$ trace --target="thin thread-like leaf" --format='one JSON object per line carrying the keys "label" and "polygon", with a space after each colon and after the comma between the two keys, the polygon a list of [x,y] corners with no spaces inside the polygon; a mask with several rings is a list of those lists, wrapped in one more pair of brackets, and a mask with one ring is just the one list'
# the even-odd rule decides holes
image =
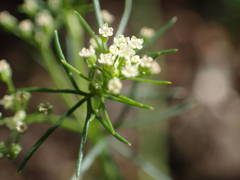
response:
{"label": "thin thread-like leaf", "polygon": [[162,55],[167,55],[168,54],[175,53],[179,50],[177,49],[170,49],[166,50],[157,52],[150,53],[147,55],[155,59]]}
{"label": "thin thread-like leaf", "polygon": [[[64,54],[63,54],[61,46],[59,40],[58,36],[58,32],[55,30],[54,40],[57,53],[59,60],[64,61],[66,61]],[[73,86],[76,90],[79,90],[79,88],[71,72],[64,66],[63,66],[66,73]]]}
{"label": "thin thread-like leaf", "polygon": [[153,107],[145,104],[143,104],[139,102],[134,100],[122,95],[116,94],[107,94],[104,96],[108,99],[119,102],[133,106],[145,109],[151,110],[155,109]]}
{"label": "thin thread-like leaf", "polygon": [[94,7],[97,21],[98,22],[98,26],[101,27],[103,26],[103,21],[101,13],[101,9],[100,5],[99,0],[93,0]]}
{"label": "thin thread-like leaf", "polygon": [[123,15],[120,22],[118,29],[115,36],[117,36],[123,34],[126,28],[131,12],[132,8],[132,0],[125,0],[125,5]]}
{"label": "thin thread-like leaf", "polygon": [[155,32],[154,36],[147,40],[144,44],[142,49],[141,50],[141,51],[146,48],[150,45],[160,36],[164,33],[171,27],[176,23],[177,19],[177,17],[174,17],[170,19],[166,24],[161,27]]}
{"label": "thin thread-like leaf", "polygon": [[169,81],[164,81],[154,80],[139,78],[127,78],[130,80],[134,80],[135,81],[147,83],[158,84],[173,84]]}
{"label": "thin thread-like leaf", "polygon": [[81,77],[84,78],[84,79],[89,81],[89,78],[88,78],[82,74],[79,70],[67,62],[65,61],[61,61],[63,65],[69,69],[70,70],[77,74]]}
{"label": "thin thread-like leaf", "polygon": [[89,95],[89,94],[85,92],[80,90],[64,89],[56,89],[41,87],[31,87],[27,88],[19,88],[15,91],[19,91],[34,92],[50,93],[59,93],[74,94],[85,95],[83,96],[88,95]]}
{"label": "thin thread-like leaf", "polygon": [[86,98],[84,98],[77,103],[71,108],[61,117],[60,117],[58,121],[44,133],[45,134],[41,136],[28,152],[23,159],[17,171],[19,172],[23,171],[22,170],[26,165],[28,161],[29,161],[32,156],[36,151],[49,136],[60,126],[65,119],[67,117],[68,117],[79,107],[86,101]]}

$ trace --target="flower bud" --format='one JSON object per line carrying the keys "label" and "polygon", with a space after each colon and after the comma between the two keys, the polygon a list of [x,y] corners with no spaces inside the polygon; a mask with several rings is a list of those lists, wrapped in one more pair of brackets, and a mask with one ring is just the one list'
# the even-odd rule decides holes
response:
{"label": "flower bud", "polygon": [[143,27],[140,31],[140,35],[144,38],[148,39],[152,37],[155,33],[155,30],[151,28],[147,27]]}
{"label": "flower bud", "polygon": [[31,97],[31,94],[28,92],[20,91],[16,93],[15,96],[16,100],[22,104],[24,104],[28,102]]}
{"label": "flower bud", "polygon": [[13,159],[15,159],[21,151],[22,149],[20,145],[15,143],[12,143],[9,148],[8,155],[7,153],[8,158]]}
{"label": "flower bud", "polygon": [[51,104],[47,103],[42,103],[38,105],[38,110],[39,112],[45,114],[43,115],[47,115],[51,113],[53,108],[53,106]]}
{"label": "flower bud", "polygon": [[0,80],[5,81],[3,82],[8,82],[11,77],[12,73],[10,66],[7,62],[6,60],[0,60]]}
{"label": "flower bud", "polygon": [[27,19],[22,21],[19,23],[19,29],[23,36],[30,36],[32,34],[33,28],[33,22],[32,24],[31,20]]}
{"label": "flower bud", "polygon": [[13,30],[17,24],[17,19],[8,12],[6,11],[4,11],[0,13],[0,24],[8,30]]}
{"label": "flower bud", "polygon": [[31,16],[35,15],[39,8],[39,6],[36,0],[24,0],[24,2],[21,7],[21,10],[27,14]]}
{"label": "flower bud", "polygon": [[0,104],[6,109],[10,109],[14,107],[14,96],[12,95],[6,95],[0,100]]}

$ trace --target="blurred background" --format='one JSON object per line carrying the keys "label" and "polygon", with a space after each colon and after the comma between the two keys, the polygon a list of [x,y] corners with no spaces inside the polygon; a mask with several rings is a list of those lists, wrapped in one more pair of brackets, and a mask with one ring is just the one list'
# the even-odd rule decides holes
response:
{"label": "blurred background", "polygon": [[[165,23],[173,16],[177,16],[178,22],[162,36],[158,40],[149,50],[161,50],[173,48],[180,49],[177,53],[165,56],[159,59],[163,71],[156,79],[170,80],[174,83],[170,86],[162,86],[139,84],[136,93],[136,99],[152,104],[156,107],[154,112],[133,109],[126,117],[126,129],[119,131],[132,142],[134,155],[125,156],[112,148],[111,152],[115,165],[121,172],[121,179],[132,180],[168,179],[160,174],[166,174],[175,180],[213,180],[221,179],[225,180],[240,179],[240,98],[239,94],[240,88],[239,36],[240,26],[240,0],[134,0],[132,16],[126,32],[130,35],[138,33],[143,25],[156,29]],[[22,174],[17,174],[16,169],[22,157],[35,141],[50,125],[44,124],[31,125],[22,139],[23,151],[18,159],[11,161],[7,159],[0,159],[0,179],[9,180],[62,180],[69,179],[74,168],[79,144],[79,135],[59,128],[46,142],[33,157]],[[13,69],[14,75],[14,81],[17,87],[42,86],[52,86],[48,73],[35,60],[39,58],[31,47],[16,37],[0,29],[0,58],[8,60]],[[45,94],[36,94],[31,101],[30,112],[36,111],[36,105],[42,102],[49,102],[54,105],[54,111],[61,114],[65,109],[64,105],[58,96]],[[102,7],[110,11],[115,17],[114,27],[116,27],[121,17],[124,1],[116,0],[101,0]],[[16,0],[0,1],[0,11],[7,10],[20,19],[24,16],[17,12],[17,8],[23,1]],[[102,180],[109,179],[102,172],[102,163],[95,163],[86,174],[84,179]],[[121,107],[112,102],[109,106],[111,118],[115,121],[117,113],[121,112]],[[4,139],[9,130],[4,128],[0,128],[0,140]],[[94,13],[89,13],[87,16],[91,23],[95,24]],[[5,93],[5,86],[0,84],[0,97]],[[126,91],[130,88],[131,84],[126,84]],[[155,173],[156,169],[162,173]]]}

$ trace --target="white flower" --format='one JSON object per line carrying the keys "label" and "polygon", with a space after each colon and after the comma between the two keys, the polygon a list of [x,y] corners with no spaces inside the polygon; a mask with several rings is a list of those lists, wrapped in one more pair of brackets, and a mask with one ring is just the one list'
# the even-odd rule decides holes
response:
{"label": "white flower", "polygon": [[108,90],[113,93],[116,94],[120,93],[121,88],[122,90],[122,83],[121,82],[118,78],[115,78],[111,79],[108,83]]}
{"label": "white flower", "polygon": [[157,62],[153,61],[151,64],[151,68],[150,69],[152,74],[157,74],[161,72],[161,68],[159,64]]}
{"label": "white flower", "polygon": [[4,106],[5,109],[9,109],[10,108],[14,105],[14,96],[12,95],[6,95],[0,100],[0,104]]}
{"label": "white flower", "polygon": [[102,10],[101,13],[102,17],[104,21],[110,24],[114,21],[114,17],[110,12],[106,10]]}
{"label": "white flower", "polygon": [[129,42],[129,37],[124,37],[124,35],[119,35],[118,37],[114,37],[114,44],[118,47],[127,46],[128,40]]}
{"label": "white flower", "polygon": [[134,65],[131,65],[129,64],[127,65],[123,68],[121,72],[123,76],[128,77],[126,78],[135,77],[139,74],[138,70],[138,66]]}
{"label": "white flower", "polygon": [[82,48],[80,52],[79,51],[79,56],[84,57],[90,57],[95,55],[95,51],[93,47],[94,46],[90,46],[87,50],[87,48]]}
{"label": "white flower", "polygon": [[117,46],[114,44],[109,47],[109,51],[114,55],[118,55],[119,54],[119,50]]}
{"label": "white flower", "polygon": [[139,64],[141,61],[140,56],[139,55],[135,55],[131,57],[131,60],[130,58],[131,63],[135,64]]}
{"label": "white flower", "polygon": [[119,56],[121,57],[125,57],[123,58],[129,59],[131,56],[135,55],[135,52],[130,46],[126,45],[125,46],[121,46],[119,49]]}
{"label": "white flower", "polygon": [[128,43],[129,43],[130,46],[134,49],[142,49],[143,45],[143,41],[144,43],[143,39],[139,38],[137,38],[134,36],[132,36]]}
{"label": "white flower", "polygon": [[104,37],[109,37],[113,35],[113,28],[112,27],[108,27],[108,24],[106,23],[101,27],[99,29],[99,34],[103,36]]}
{"label": "white flower", "polygon": [[22,21],[19,23],[19,28],[22,32],[26,32],[27,33],[31,32],[33,28],[33,24],[32,24],[31,20],[27,19]]}
{"label": "white flower", "polygon": [[99,63],[102,64],[113,65],[115,59],[115,55],[114,57],[111,53],[106,53],[108,54],[100,54],[100,58],[98,60]]}
{"label": "white flower", "polygon": [[152,66],[153,58],[148,56],[145,56],[141,59],[140,66],[145,67],[151,68],[150,67]]}
{"label": "white flower", "polygon": [[50,15],[48,11],[43,11],[39,13],[36,17],[36,23],[41,26],[45,26],[47,27],[53,24],[53,19],[51,15]]}
{"label": "white flower", "polygon": [[146,38],[150,38],[155,34],[155,30],[151,28],[147,27],[143,27],[140,31],[140,35],[141,35]]}

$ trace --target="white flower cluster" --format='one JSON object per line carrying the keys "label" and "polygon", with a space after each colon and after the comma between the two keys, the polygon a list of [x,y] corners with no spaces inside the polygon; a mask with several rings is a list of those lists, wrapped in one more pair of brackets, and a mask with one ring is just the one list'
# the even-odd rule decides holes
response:
{"label": "white flower cluster", "polygon": [[[96,57],[97,63],[102,66],[103,70],[108,72],[112,77],[112,79],[109,79],[107,89],[111,92],[116,94],[120,92],[122,85],[120,80],[123,79],[134,78],[134,77],[160,73],[161,69],[159,65],[153,58],[149,56],[145,56],[141,57],[137,55],[137,51],[141,50],[143,47],[144,40],[135,36],[129,37],[125,37],[123,34],[113,38],[113,43],[108,47],[104,47],[105,50],[103,52],[97,45],[95,39],[90,39],[90,44],[91,44],[89,48],[83,48],[79,53],[80,56],[85,58],[90,57]],[[100,37],[107,38],[113,35],[113,28],[108,26],[108,24],[104,24],[99,30]],[[95,52],[100,51],[97,53]]]}

